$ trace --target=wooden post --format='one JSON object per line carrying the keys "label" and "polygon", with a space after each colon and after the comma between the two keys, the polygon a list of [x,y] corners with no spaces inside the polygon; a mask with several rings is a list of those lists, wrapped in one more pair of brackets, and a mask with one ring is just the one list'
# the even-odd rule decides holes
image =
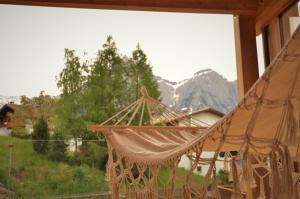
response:
{"label": "wooden post", "polygon": [[[258,66],[257,50],[256,41],[255,22],[253,17],[249,16],[235,15],[234,18],[235,43],[236,49],[237,78],[239,99],[242,99],[245,94],[251,87],[259,77]],[[246,188],[247,199],[253,199],[253,191],[249,183],[248,185],[247,183]]]}
{"label": "wooden post", "polygon": [[236,49],[236,55],[237,73],[238,91],[240,100],[244,95],[251,87],[258,78],[259,77],[258,68],[258,63],[257,52],[256,41],[255,22],[253,17],[240,15],[235,15],[234,18],[235,43]]}

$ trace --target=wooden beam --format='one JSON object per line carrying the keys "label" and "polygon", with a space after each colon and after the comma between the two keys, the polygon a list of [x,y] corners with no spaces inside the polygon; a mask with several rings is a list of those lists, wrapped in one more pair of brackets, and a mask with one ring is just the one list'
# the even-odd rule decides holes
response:
{"label": "wooden beam", "polygon": [[238,15],[234,17],[234,25],[235,37],[236,55],[237,73],[237,77],[239,97],[242,98],[244,95],[251,87],[259,77],[258,68],[258,60],[257,55],[256,38],[254,17]]}
{"label": "wooden beam", "polygon": [[256,33],[257,35],[263,32],[262,31],[262,30],[265,25],[269,24],[270,21],[275,18],[286,8],[294,2],[298,0],[265,0],[259,5],[259,9],[255,20],[256,26]]}
{"label": "wooden beam", "polygon": [[76,8],[106,9],[129,10],[154,11],[180,12],[195,13],[206,13],[227,14],[231,14],[256,15],[258,7],[258,0],[39,0],[0,0],[0,4],[24,5],[35,6],[65,7]]}

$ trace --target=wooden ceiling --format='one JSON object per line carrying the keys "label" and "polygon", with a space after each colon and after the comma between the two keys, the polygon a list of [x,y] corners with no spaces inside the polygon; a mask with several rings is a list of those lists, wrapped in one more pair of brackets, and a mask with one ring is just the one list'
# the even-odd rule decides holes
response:
{"label": "wooden ceiling", "polygon": [[254,16],[256,23],[256,31],[260,32],[261,27],[267,23],[271,18],[286,7],[296,0],[0,0],[0,4],[25,5],[36,6],[59,7],[81,8],[98,9],[128,10],[152,11],[173,12],[200,13],[225,14],[243,15]]}
{"label": "wooden ceiling", "polygon": [[260,0],[38,0],[0,0],[0,3],[4,4],[25,5],[41,6],[62,7],[82,8],[103,9],[133,10],[150,11],[159,11],[180,12],[203,13],[235,14],[252,15],[256,15],[258,8]]}

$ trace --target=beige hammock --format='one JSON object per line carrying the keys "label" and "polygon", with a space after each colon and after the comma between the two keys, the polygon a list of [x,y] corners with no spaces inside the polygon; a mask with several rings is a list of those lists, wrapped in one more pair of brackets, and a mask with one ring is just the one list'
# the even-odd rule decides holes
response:
{"label": "beige hammock", "polygon": [[[107,175],[114,199],[124,196],[128,198],[173,198],[177,187],[176,179],[180,178],[184,180],[181,186],[183,198],[220,198],[218,182],[216,176],[216,162],[220,152],[239,151],[238,155],[234,157],[227,157],[231,162],[231,171],[233,179],[233,192],[232,197],[242,198],[242,190],[250,190],[255,187],[258,192],[254,197],[259,198],[300,198],[300,179],[298,162],[300,158],[299,143],[300,107],[300,29],[299,26],[293,36],[266,70],[262,77],[257,81],[235,109],[210,128],[205,128],[206,124],[200,121],[193,121],[185,119],[185,126],[177,126],[176,119],[186,116],[177,113],[149,96],[143,87],[142,92],[142,97],[119,113],[100,125],[91,126],[90,130],[103,133],[107,141],[109,150],[109,159],[107,167]],[[196,185],[192,181],[192,172],[200,165],[209,165],[209,169],[202,183]],[[192,162],[191,170],[184,176],[178,174],[177,167],[180,159],[183,155],[187,156]],[[159,185],[159,171],[166,168],[170,171],[169,181],[163,187]],[[204,150],[214,152],[214,157],[204,159],[201,155]],[[244,163],[239,164],[241,158]]]}

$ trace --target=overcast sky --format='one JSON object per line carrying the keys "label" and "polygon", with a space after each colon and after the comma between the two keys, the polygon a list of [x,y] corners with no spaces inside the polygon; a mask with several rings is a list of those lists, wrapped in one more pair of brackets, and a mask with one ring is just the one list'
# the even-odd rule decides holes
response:
{"label": "overcast sky", "polygon": [[149,61],[153,67],[154,74],[172,81],[179,81],[192,76],[196,72],[201,69],[210,68],[218,72],[229,80],[236,80],[236,68],[233,27],[233,17],[229,15],[216,15],[194,14],[125,11],[59,8],[54,8],[19,6],[0,5],[0,95],[13,96],[24,94],[31,96],[37,95],[41,89],[52,95],[58,95],[55,78],[63,68],[64,48],[76,49],[78,55],[82,57],[83,51],[88,53],[87,59],[93,57],[97,51],[102,45],[108,35],[112,35],[121,54],[130,55],[138,43],[146,53]]}

